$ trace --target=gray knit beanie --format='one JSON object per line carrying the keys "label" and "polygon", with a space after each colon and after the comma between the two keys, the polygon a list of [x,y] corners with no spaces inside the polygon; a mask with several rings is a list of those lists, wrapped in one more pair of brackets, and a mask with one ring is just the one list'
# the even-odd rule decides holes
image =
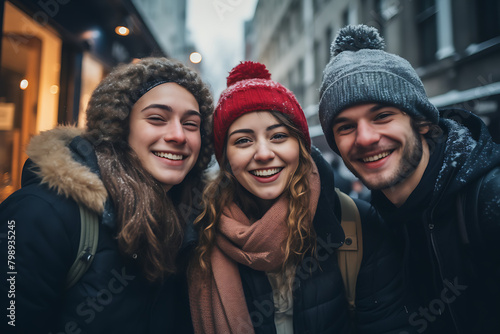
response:
{"label": "gray knit beanie", "polygon": [[381,103],[396,107],[413,117],[418,116],[423,117],[436,125],[439,117],[438,109],[428,100],[423,84],[415,71],[408,61],[396,55],[383,51],[384,42],[376,29],[365,25],[349,26],[341,29],[331,46],[331,59],[325,68],[320,92],[319,113],[320,122],[327,141],[331,148],[338,153],[334,138],[332,127],[334,118],[342,111],[355,105],[370,103]]}

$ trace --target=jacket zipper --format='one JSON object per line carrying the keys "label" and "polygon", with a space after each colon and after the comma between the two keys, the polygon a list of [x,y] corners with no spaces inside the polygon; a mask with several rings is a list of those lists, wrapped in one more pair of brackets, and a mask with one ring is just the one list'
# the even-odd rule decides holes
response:
{"label": "jacket zipper", "polygon": [[[442,273],[442,269],[441,262],[439,258],[435,242],[433,230],[435,225],[431,223],[427,226],[429,227],[431,243],[435,259],[436,259],[437,264],[439,272],[439,276],[442,282],[444,282],[444,278]],[[460,332],[453,309],[451,303],[447,303],[449,310],[451,318],[457,333],[461,333]],[[444,288],[442,283],[440,285],[441,288]]]}
{"label": "jacket zipper", "polygon": [[[435,226],[433,223],[434,219],[433,218],[435,210],[443,198],[445,190],[448,186],[456,173],[456,169],[451,171],[445,184],[442,189],[441,193],[428,215],[429,219],[428,227],[431,244],[434,256],[436,260],[437,265],[441,281],[439,285],[442,288],[444,288],[443,284],[444,280],[442,266],[438,253],[436,245],[433,231]],[[456,316],[453,308],[451,303],[447,303],[452,321],[457,333],[461,332],[457,323]]]}

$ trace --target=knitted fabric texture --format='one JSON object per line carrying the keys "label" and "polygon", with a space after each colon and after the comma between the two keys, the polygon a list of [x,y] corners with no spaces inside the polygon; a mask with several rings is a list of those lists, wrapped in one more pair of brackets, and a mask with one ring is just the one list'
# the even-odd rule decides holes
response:
{"label": "knitted fabric texture", "polygon": [[396,55],[383,51],[384,42],[376,29],[363,25],[347,26],[340,30],[331,47],[331,59],[325,68],[320,92],[319,113],[320,122],[327,141],[331,148],[338,153],[332,129],[334,119],[339,113],[348,108],[356,105],[370,103],[377,103],[396,107],[414,117],[423,117],[432,123],[437,124],[439,117],[438,109],[429,101],[422,83],[416,72],[408,61]]}
{"label": "knitted fabric texture", "polygon": [[223,91],[220,97],[214,113],[214,142],[216,159],[220,161],[224,147],[228,129],[235,120],[246,113],[257,111],[277,111],[289,116],[292,123],[303,133],[308,149],[311,145],[311,142],[306,118],[301,107],[292,92],[277,82],[271,80],[271,75],[263,64],[248,61],[241,63],[232,69],[227,79],[227,89]]}
{"label": "knitted fabric texture", "polygon": [[[204,274],[199,267],[193,267],[189,273],[189,297],[194,329],[196,334],[240,333],[254,333],[251,317],[248,311],[241,277],[238,268],[239,263],[259,271],[275,271],[281,269],[285,256],[282,246],[287,240],[288,198],[280,197],[264,215],[261,219],[254,222],[250,221],[234,202],[224,209],[216,233],[216,243],[210,255],[211,269],[210,274]],[[309,175],[310,193],[309,212],[315,213],[318,205],[321,183],[317,167],[314,163],[313,172]],[[309,225],[313,223],[314,214],[311,214]]]}

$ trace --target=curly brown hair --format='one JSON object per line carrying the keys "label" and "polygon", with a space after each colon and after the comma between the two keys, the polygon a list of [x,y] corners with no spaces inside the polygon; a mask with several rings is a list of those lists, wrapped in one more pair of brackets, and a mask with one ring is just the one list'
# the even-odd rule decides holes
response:
{"label": "curly brown hair", "polygon": [[[175,272],[177,268],[176,257],[182,241],[185,224],[190,220],[191,209],[195,195],[199,194],[203,185],[202,175],[213,155],[212,131],[213,99],[209,88],[195,71],[180,62],[171,59],[150,57],[143,59],[138,62],[119,66],[103,79],[91,96],[87,110],[87,130],[84,136],[94,145],[103,182],[107,189],[115,211],[118,225],[117,237],[120,250],[126,257],[135,259],[147,279],[152,282],[161,280],[164,276]],[[201,148],[197,161],[182,183],[171,188],[167,193],[162,185],[143,168],[139,159],[128,143],[130,115],[133,106],[144,92],[144,88],[153,83],[171,82],[176,83],[188,90],[198,102],[201,115]]]}
{"label": "curly brown hair", "polygon": [[[287,228],[288,232],[286,242],[282,245],[285,255],[285,259],[282,266],[282,272],[291,265],[295,265],[301,261],[308,252],[314,253],[316,236],[314,229],[309,222],[314,214],[309,211],[310,187],[308,177],[312,171],[313,164],[308,145],[303,135],[285,114],[275,111],[269,111],[275,118],[289,129],[291,136],[297,139],[299,143],[299,164],[291,177],[283,195],[289,199]],[[196,254],[190,266],[198,266],[207,274],[210,270],[210,255],[215,243],[215,237],[221,214],[224,208],[234,201],[250,219],[260,219],[264,213],[256,201],[255,197],[243,188],[238,182],[232,173],[226,154],[226,143],[220,161],[220,170],[215,178],[208,183],[203,194],[203,202],[204,208],[202,214],[195,220],[195,224],[199,230],[200,234],[199,244],[196,250]]]}

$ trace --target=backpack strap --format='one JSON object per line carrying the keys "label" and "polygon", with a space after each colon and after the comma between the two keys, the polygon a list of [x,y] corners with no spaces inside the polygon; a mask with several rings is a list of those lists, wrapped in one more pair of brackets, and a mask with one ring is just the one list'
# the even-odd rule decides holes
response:
{"label": "backpack strap", "polygon": [[79,204],[81,223],[81,229],[79,246],[76,258],[71,266],[67,275],[65,289],[67,290],[75,284],[80,279],[90,266],[94,258],[96,252],[99,234],[99,227],[97,215]]}
{"label": "backpack strap", "polygon": [[355,292],[358,273],[361,265],[363,253],[362,231],[361,222],[359,211],[353,199],[341,191],[337,188],[335,188],[339,198],[341,206],[341,225],[345,234],[345,243],[337,250],[339,266],[344,283],[350,311],[355,310]]}

